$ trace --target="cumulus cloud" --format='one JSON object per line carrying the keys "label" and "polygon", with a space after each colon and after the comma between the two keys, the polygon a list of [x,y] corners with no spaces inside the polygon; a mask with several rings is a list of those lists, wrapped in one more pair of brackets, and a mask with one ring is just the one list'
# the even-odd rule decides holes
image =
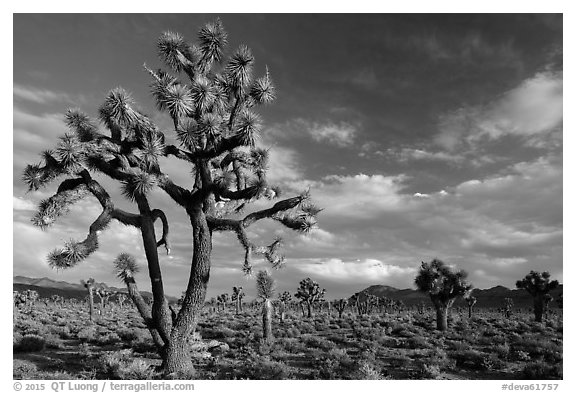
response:
{"label": "cumulus cloud", "polygon": [[507,92],[492,102],[479,106],[463,107],[441,116],[439,124],[439,132],[435,139],[437,144],[449,150],[453,150],[464,145],[476,145],[487,140],[494,140],[507,136],[513,136],[520,137],[523,142],[537,145],[532,139],[547,135],[562,125],[563,117],[563,80],[562,73],[548,71],[539,73],[528,79],[515,88]]}
{"label": "cumulus cloud", "polygon": [[400,276],[412,275],[417,270],[413,267],[403,267],[386,264],[381,261],[374,259],[369,259],[344,262],[342,259],[335,258],[321,261],[312,261],[309,263],[296,265],[297,269],[306,274],[312,275],[333,281],[362,282],[366,283],[387,281]]}

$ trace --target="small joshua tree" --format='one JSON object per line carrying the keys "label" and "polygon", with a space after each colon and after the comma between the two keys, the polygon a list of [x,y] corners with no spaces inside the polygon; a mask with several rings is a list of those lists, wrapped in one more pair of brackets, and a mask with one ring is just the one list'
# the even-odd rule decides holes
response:
{"label": "small joshua tree", "polygon": [[476,304],[477,300],[478,299],[470,294],[469,294],[463,298],[466,302],[468,307],[468,315],[470,319],[472,316],[472,312],[473,306]]}
{"label": "small joshua tree", "polygon": [[279,303],[280,314],[279,312],[280,320],[282,324],[284,321],[285,313],[287,304],[291,301],[292,298],[290,293],[286,291],[285,291],[278,297]]}
{"label": "small joshua tree", "polygon": [[560,286],[557,280],[550,281],[550,273],[545,271],[541,273],[534,271],[529,271],[531,272],[522,279],[516,282],[516,287],[519,289],[525,289],[533,298],[534,306],[535,322],[542,322],[542,316],[545,310],[546,295],[552,290]]}
{"label": "small joshua tree", "polygon": [[114,260],[114,267],[118,277],[126,286],[128,291],[128,295],[134,304],[149,330],[153,339],[155,346],[161,351],[163,347],[163,342],[158,330],[154,328],[154,322],[152,316],[152,310],[138,289],[134,276],[139,271],[139,267],[135,258],[131,255],[127,253],[122,253]]}
{"label": "small joshua tree", "polygon": [[514,302],[512,298],[505,298],[505,305],[503,309],[504,316],[507,318],[509,318],[511,317],[514,305]]}
{"label": "small joshua tree", "polygon": [[338,312],[338,316],[341,320],[344,311],[345,311],[347,303],[347,300],[345,299],[339,299],[334,302],[334,307],[337,311]]}
{"label": "small joshua tree", "polygon": [[94,302],[93,298],[94,292],[95,281],[93,278],[89,278],[87,281],[81,280],[81,284],[86,288],[88,293],[89,309],[89,320],[93,322],[94,306]]}
{"label": "small joshua tree", "polygon": [[259,271],[256,278],[257,296],[263,300],[262,310],[263,332],[263,340],[269,344],[273,339],[272,328],[272,302],[271,300],[275,292],[275,281],[267,271]]}
{"label": "small joshua tree", "polygon": [[227,305],[229,300],[229,295],[225,293],[224,294],[218,295],[217,298],[217,303],[222,305],[222,310],[225,311]]}
{"label": "small joshua tree", "polygon": [[301,303],[306,304],[307,308],[307,315],[309,318],[312,317],[312,305],[324,299],[325,289],[320,289],[319,284],[308,277],[300,282],[299,287],[296,292],[295,297],[299,299]]}
{"label": "small joshua tree", "polygon": [[448,311],[454,302],[458,297],[464,296],[472,289],[472,285],[466,281],[467,273],[462,270],[455,272],[441,260],[435,259],[429,263],[422,262],[421,268],[415,280],[415,284],[419,291],[428,293],[436,310],[437,320],[437,329],[441,331],[447,330]]}
{"label": "small joshua tree", "polygon": [[120,309],[122,309],[126,300],[127,300],[127,295],[122,292],[116,292],[116,300]]}
{"label": "small joshua tree", "polygon": [[106,305],[109,299],[113,294],[114,293],[110,291],[105,284],[100,284],[95,290],[94,292],[98,297],[100,301],[100,314],[103,314],[105,310]]}
{"label": "small joshua tree", "polygon": [[244,296],[243,288],[241,287],[233,287],[232,295],[231,298],[235,303],[236,308],[236,312],[237,316],[240,312],[244,311],[242,309],[242,299]]}

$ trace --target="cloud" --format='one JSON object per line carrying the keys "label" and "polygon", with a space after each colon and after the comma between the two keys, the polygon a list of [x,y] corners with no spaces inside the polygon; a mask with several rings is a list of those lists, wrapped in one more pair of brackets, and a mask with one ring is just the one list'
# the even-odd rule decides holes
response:
{"label": "cloud", "polygon": [[57,92],[45,89],[40,89],[35,87],[19,85],[20,84],[14,84],[13,91],[14,98],[17,100],[32,102],[41,104],[54,103],[54,102],[77,103],[79,99],[71,97],[70,95],[63,92]]}
{"label": "cloud", "polygon": [[562,125],[563,117],[563,80],[561,72],[541,72],[526,80],[518,86],[492,102],[479,106],[463,107],[441,116],[439,123],[439,132],[435,138],[436,143],[447,150],[453,150],[457,147],[477,145],[485,141],[496,140],[506,136],[517,136],[524,143],[530,143],[535,138],[546,136]]}
{"label": "cloud", "polygon": [[422,149],[408,148],[401,148],[399,149],[388,149],[384,154],[400,162],[425,161],[436,161],[452,163],[461,163],[466,159],[461,155],[440,151],[434,152]]}
{"label": "cloud", "polygon": [[320,277],[326,280],[336,281],[359,282],[367,283],[388,281],[399,276],[412,275],[417,270],[413,267],[403,267],[387,264],[375,259],[367,259],[360,261],[354,261],[344,262],[342,259],[335,258],[322,261],[313,261],[309,263],[296,265],[297,269],[304,273]]}
{"label": "cloud", "polygon": [[321,143],[326,143],[341,148],[349,147],[353,145],[358,135],[359,125],[343,121],[336,122],[330,121],[321,122],[308,120],[308,119],[299,118],[282,124],[275,124],[268,129],[264,136],[266,140],[273,140],[277,141],[291,139],[295,137],[304,138],[310,138],[315,141]]}

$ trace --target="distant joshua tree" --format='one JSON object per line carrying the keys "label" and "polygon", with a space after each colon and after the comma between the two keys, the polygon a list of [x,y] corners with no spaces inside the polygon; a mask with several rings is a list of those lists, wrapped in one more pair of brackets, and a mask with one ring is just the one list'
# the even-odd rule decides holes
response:
{"label": "distant joshua tree", "polygon": [[242,299],[245,295],[243,291],[242,287],[233,287],[232,296],[231,295],[231,300],[235,302],[236,310],[236,312],[237,316],[240,312],[244,311],[242,309]]}
{"label": "distant joshua tree", "polygon": [[464,296],[472,289],[472,285],[466,281],[467,273],[462,270],[455,272],[440,259],[435,259],[429,263],[423,262],[416,278],[415,283],[419,291],[428,293],[436,310],[437,320],[437,329],[441,331],[447,330],[447,323],[448,311],[454,302],[458,297]]}
{"label": "distant joshua tree", "polygon": [[269,343],[273,341],[272,326],[272,303],[271,299],[273,298],[275,291],[275,281],[267,271],[259,271],[256,278],[257,296],[263,300],[262,310],[263,332],[263,340]]}
{"label": "distant joshua tree", "polygon": [[468,307],[468,317],[471,318],[472,316],[472,312],[473,306],[476,304],[477,300],[478,299],[470,294],[468,294],[468,295],[464,297]]}
{"label": "distant joshua tree", "polygon": [[535,321],[541,323],[543,314],[545,312],[547,305],[547,296],[551,290],[556,289],[559,285],[557,280],[550,281],[550,273],[545,271],[541,273],[534,271],[529,271],[531,272],[522,279],[516,282],[516,287],[519,289],[525,289],[533,298]]}
{"label": "distant joshua tree", "polygon": [[94,292],[98,297],[100,301],[100,314],[103,314],[107,303],[109,299],[113,294],[113,292],[109,290],[105,284],[100,284],[98,288],[96,288]]}
{"label": "distant joshua tree", "polygon": [[345,299],[339,299],[334,302],[334,307],[337,311],[338,312],[338,316],[341,320],[344,311],[345,311],[348,301]]}
{"label": "distant joshua tree", "polygon": [[292,300],[291,294],[289,292],[285,291],[278,297],[279,303],[279,310],[280,322],[283,323],[284,321],[285,313],[287,304]]}
{"label": "distant joshua tree", "polygon": [[514,302],[512,298],[508,298],[508,297],[504,299],[505,301],[505,305],[503,311],[504,315],[506,318],[510,318],[512,314],[514,305]]}
{"label": "distant joshua tree", "polygon": [[88,292],[89,308],[89,320],[93,322],[94,306],[94,299],[93,301],[94,291],[95,281],[93,278],[89,278],[87,281],[81,280],[81,284],[86,288]]}
{"label": "distant joshua tree", "polygon": [[217,303],[218,305],[222,305],[222,310],[225,311],[225,310],[230,298],[228,294],[226,293],[222,294],[217,296]]}
{"label": "distant joshua tree", "polygon": [[307,307],[307,315],[309,318],[312,317],[312,305],[324,299],[325,289],[320,289],[319,284],[308,277],[300,282],[299,287],[296,292],[295,297],[299,299],[301,303],[305,303]]}

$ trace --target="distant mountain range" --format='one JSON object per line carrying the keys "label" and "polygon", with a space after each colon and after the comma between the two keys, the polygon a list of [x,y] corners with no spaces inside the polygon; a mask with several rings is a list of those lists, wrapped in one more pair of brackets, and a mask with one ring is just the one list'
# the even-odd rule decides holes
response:
{"label": "distant mountain range", "polygon": [[[527,308],[532,307],[533,303],[532,297],[524,290],[514,289],[510,289],[503,286],[497,286],[487,289],[474,289],[472,295],[478,299],[475,307],[482,308],[499,308],[504,306],[504,298],[510,298],[513,300],[515,308]],[[395,300],[401,300],[405,305],[410,306],[419,304],[423,302],[430,305],[430,300],[429,296],[414,289],[398,289],[393,287],[382,285],[373,285],[359,292],[369,294],[383,298],[384,297]],[[558,288],[550,292],[551,296],[555,299],[564,292],[562,283]],[[454,305],[455,307],[462,306],[466,306],[466,304],[462,299],[458,299]],[[552,301],[551,307],[557,307],[556,302]]]}
{"label": "distant mountain range", "polygon": [[[66,298],[84,299],[87,294],[85,288],[80,283],[76,284],[44,278],[30,278],[16,275],[13,279],[13,290],[21,291],[29,289],[37,291],[42,299],[54,295],[59,295]],[[532,307],[532,298],[525,290],[511,289],[501,286],[497,286],[487,289],[474,289],[472,295],[477,298],[476,308],[499,308],[504,306],[504,298],[510,298],[514,301],[514,308],[527,308]],[[406,306],[413,306],[421,303],[430,304],[429,296],[414,289],[399,289],[384,285],[373,285],[359,292],[365,294],[369,294],[383,298],[387,298],[395,300],[401,300]],[[556,289],[550,292],[555,300],[563,291],[563,284]],[[112,291],[127,292],[125,288],[110,287],[103,283],[99,283]],[[455,302],[454,307],[467,306],[461,298]],[[141,291],[144,297],[152,297],[151,292]],[[176,302],[178,298],[167,296],[169,302]],[[557,304],[553,300],[551,307],[556,308]]]}
{"label": "distant mountain range", "polygon": [[[71,298],[82,299],[86,298],[87,292],[83,285],[79,283],[77,284],[70,283],[63,281],[56,281],[45,277],[43,278],[30,278],[22,276],[13,276],[13,290],[17,291],[34,290],[38,292],[40,298],[48,298],[54,295],[58,295],[67,299]],[[100,284],[112,291],[121,292],[127,292],[127,288],[121,288],[111,287],[104,283],[96,283],[96,285]],[[145,297],[152,298],[152,293],[145,291],[141,291],[142,295]],[[167,296],[168,302],[175,302],[179,299],[173,297]]]}

